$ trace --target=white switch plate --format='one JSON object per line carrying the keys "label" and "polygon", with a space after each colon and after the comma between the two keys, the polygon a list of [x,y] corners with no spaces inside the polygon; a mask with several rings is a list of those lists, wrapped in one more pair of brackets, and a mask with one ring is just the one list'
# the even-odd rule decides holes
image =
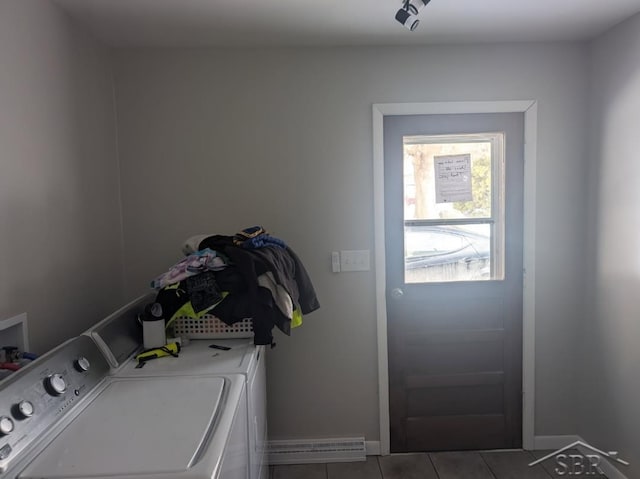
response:
{"label": "white switch plate", "polygon": [[370,250],[344,250],[340,252],[340,267],[341,271],[370,271]]}

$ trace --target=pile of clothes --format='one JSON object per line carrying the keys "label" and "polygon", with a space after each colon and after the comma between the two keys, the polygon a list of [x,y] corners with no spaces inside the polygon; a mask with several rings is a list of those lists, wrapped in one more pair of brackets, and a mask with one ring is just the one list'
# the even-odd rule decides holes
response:
{"label": "pile of clothes", "polygon": [[271,236],[262,226],[253,226],[232,236],[216,235],[201,235],[192,237],[185,241],[182,250],[186,257],[152,281],[151,286],[157,290],[156,303],[160,304],[167,327],[178,317],[200,318],[210,313],[228,325],[250,319],[253,327],[255,344],[274,346],[272,331],[275,326],[289,336],[292,328],[302,324],[302,316],[318,309],[319,305],[311,280],[298,256],[281,239]]}

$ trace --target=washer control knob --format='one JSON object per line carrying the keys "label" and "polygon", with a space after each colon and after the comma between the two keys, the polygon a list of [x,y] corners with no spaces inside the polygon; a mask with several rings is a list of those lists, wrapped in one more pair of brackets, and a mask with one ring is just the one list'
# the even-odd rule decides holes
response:
{"label": "washer control knob", "polygon": [[53,396],[59,396],[63,394],[66,390],[67,386],[64,377],[60,374],[56,373],[47,377],[45,380],[45,388],[48,393]]}
{"label": "washer control knob", "polygon": [[89,361],[86,357],[82,356],[75,360],[74,365],[75,369],[80,372],[86,372],[90,369],[91,365]]}
{"label": "washer control knob", "polygon": [[26,419],[31,417],[34,413],[34,404],[29,401],[23,400],[18,403],[15,408],[15,414],[18,419]]}
{"label": "washer control knob", "polygon": [[14,423],[12,419],[6,416],[1,416],[0,419],[0,436],[5,436],[10,434],[14,429]]}

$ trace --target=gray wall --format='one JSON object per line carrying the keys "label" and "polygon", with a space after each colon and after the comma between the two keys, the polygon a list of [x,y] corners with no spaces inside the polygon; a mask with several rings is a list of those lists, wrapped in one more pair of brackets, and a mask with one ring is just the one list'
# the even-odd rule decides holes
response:
{"label": "gray wall", "polygon": [[[373,273],[331,274],[328,252],[339,249],[373,248],[371,104],[377,102],[536,99],[539,103],[537,218],[536,363],[536,435],[578,433],[601,448],[619,450],[632,464],[626,475],[639,478],[640,453],[637,374],[640,309],[634,300],[640,281],[640,257],[635,253],[640,227],[635,178],[640,172],[635,156],[635,128],[640,119],[640,16],[629,20],[586,47],[568,44],[456,47],[244,50],[129,50],[116,53],[118,129],[123,166],[119,179],[110,54],[46,0],[5,0],[0,3],[0,209],[0,319],[25,311],[29,313],[32,348],[41,352],[88,326],[124,301],[123,268],[126,263],[126,297],[145,291],[149,279],[179,257],[178,245],[186,236],[200,232],[229,233],[258,222],[289,242],[302,257],[314,279],[323,307],[289,338],[278,336],[278,347],[269,354],[270,426],[273,439],[364,434],[369,441],[378,439],[377,384]],[[126,248],[123,252],[120,201],[121,180]],[[589,178],[584,163],[591,150]]]}
{"label": "gray wall", "polygon": [[24,312],[28,313],[32,349],[41,352],[84,329],[123,300],[121,229],[112,78],[108,52],[71,24],[66,17],[47,0],[1,0],[0,12],[0,320]]}
{"label": "gray wall", "polygon": [[630,462],[631,466],[623,471],[630,478],[640,478],[640,415],[637,408],[640,403],[640,383],[638,369],[640,362],[640,304],[637,299],[640,288],[640,209],[638,182],[640,175],[640,162],[638,158],[638,126],[640,122],[640,15],[636,15],[598,39],[592,45],[591,87],[592,119],[591,130],[592,163],[590,215],[590,243],[587,258],[593,258],[586,298],[591,298],[583,326],[584,350],[581,359],[579,434],[595,446],[605,450],[618,450],[622,458]]}
{"label": "gray wall", "polygon": [[537,181],[537,287],[536,434],[574,434],[575,343],[571,341],[582,316],[586,168],[585,170],[588,54],[585,44],[509,45],[437,47],[245,50],[223,49],[146,49],[117,51],[115,65],[124,221],[126,285],[128,294],[144,291],[150,279],[179,258],[179,243],[189,235],[205,232],[231,234],[243,227],[259,223],[290,243],[302,258],[315,283],[322,304],[289,339],[279,335],[277,348],[269,353],[269,417],[271,438],[309,438],[363,434],[369,440],[379,439],[378,422],[374,272],[331,274],[330,252],[338,249],[373,249],[372,156],[371,103],[394,102],[536,99],[539,103]]}

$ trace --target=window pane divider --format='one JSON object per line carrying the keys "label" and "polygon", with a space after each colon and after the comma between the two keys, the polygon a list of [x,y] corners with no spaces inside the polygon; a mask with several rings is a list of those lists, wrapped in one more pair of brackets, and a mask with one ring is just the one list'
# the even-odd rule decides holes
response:
{"label": "window pane divider", "polygon": [[492,218],[457,218],[453,219],[446,219],[412,220],[404,220],[404,226],[424,226],[457,225],[484,224],[489,224],[493,225],[496,221]]}

